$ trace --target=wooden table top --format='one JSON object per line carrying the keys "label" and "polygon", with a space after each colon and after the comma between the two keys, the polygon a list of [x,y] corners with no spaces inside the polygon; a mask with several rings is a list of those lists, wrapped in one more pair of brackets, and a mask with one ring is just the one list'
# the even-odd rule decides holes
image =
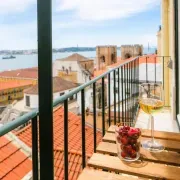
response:
{"label": "wooden table top", "polygon": [[[180,133],[173,133],[169,132],[155,131],[155,138],[161,143],[165,146],[165,151],[157,153],[150,152],[142,148],[140,150],[141,156],[139,160],[134,162],[127,162],[120,160],[117,156],[117,148],[115,140],[115,135],[114,133],[115,129],[112,125],[108,130],[108,131],[103,138],[103,142],[100,143],[97,148],[97,152],[93,154],[88,162],[88,166],[82,172],[78,179],[81,180],[89,180],[93,178],[93,180],[118,180],[123,179],[121,180],[128,179],[126,180],[133,179],[167,179],[180,180]],[[148,139],[151,135],[151,131],[142,129],[142,140]]]}

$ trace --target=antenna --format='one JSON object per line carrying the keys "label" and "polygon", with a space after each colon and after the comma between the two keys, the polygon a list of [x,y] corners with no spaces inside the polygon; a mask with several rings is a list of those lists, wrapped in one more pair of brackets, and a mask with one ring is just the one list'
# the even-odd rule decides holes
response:
{"label": "antenna", "polygon": [[148,54],[150,49],[149,43],[148,41]]}

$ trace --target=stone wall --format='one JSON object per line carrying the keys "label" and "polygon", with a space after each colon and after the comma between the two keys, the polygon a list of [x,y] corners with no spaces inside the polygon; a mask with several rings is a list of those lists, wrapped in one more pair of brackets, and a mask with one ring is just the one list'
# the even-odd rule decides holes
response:
{"label": "stone wall", "polygon": [[121,48],[121,59],[124,60],[132,57],[141,56],[143,55],[143,46],[141,45],[122,45]]}
{"label": "stone wall", "polygon": [[117,63],[117,46],[97,46],[96,49],[96,64],[97,70],[102,70],[106,68],[106,66],[113,65],[111,64]]}

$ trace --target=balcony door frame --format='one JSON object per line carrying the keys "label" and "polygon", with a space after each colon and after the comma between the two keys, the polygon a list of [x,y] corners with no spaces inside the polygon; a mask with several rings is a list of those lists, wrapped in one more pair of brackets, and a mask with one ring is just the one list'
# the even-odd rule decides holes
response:
{"label": "balcony door frame", "polygon": [[[174,19],[175,21],[174,25],[175,23],[175,38],[174,36],[175,40],[175,74],[176,90],[176,113],[177,115],[180,114],[180,70],[179,72],[180,66],[180,55],[179,51],[180,53],[180,48],[179,44],[180,40],[180,26],[178,25],[180,14],[180,2],[179,4],[178,0],[174,0],[174,11],[175,9],[174,13],[175,17]],[[179,128],[180,126],[180,118],[178,122]]]}
{"label": "balcony door frame", "polygon": [[38,25],[38,77],[39,99],[39,144],[40,148],[39,152],[40,160],[40,179],[45,180],[54,180],[54,167],[53,144],[53,104],[52,81],[52,0],[37,0],[37,13],[38,19],[37,17]]}

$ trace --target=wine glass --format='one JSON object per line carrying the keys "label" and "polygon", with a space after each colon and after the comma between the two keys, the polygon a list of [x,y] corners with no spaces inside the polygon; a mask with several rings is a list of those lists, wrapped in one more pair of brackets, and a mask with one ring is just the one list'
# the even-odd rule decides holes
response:
{"label": "wine glass", "polygon": [[161,111],[164,105],[163,98],[163,93],[162,86],[161,84],[153,83],[144,83],[140,85],[139,99],[139,103],[142,110],[149,115],[149,119],[151,123],[151,139],[146,141],[142,142],[142,147],[152,152],[159,152],[164,150],[164,146],[158,142],[154,139],[154,119],[153,114]]}

